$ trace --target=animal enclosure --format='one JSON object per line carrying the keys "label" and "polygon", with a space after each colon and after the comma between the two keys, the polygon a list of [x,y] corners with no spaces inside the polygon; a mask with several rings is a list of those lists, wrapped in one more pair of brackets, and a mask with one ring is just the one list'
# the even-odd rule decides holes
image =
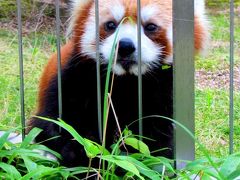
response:
{"label": "animal enclosure", "polygon": [[[173,100],[174,106],[173,111],[175,120],[189,129],[194,134],[194,48],[194,40],[193,36],[194,30],[194,2],[191,0],[181,0],[183,1],[173,0],[173,36],[174,52],[173,95]],[[181,127],[176,124],[175,129],[175,156],[177,160],[194,160],[195,148],[194,141]],[[234,88],[233,84],[234,46],[234,4],[232,0],[230,5],[231,11],[231,26],[229,27],[231,32],[230,47],[230,86],[229,90],[230,94],[229,98],[230,104],[229,121],[230,137],[229,152],[233,153],[233,137],[234,109],[233,94]],[[23,131],[23,135],[25,134],[24,130],[25,128],[24,91],[24,80],[23,67],[24,69],[23,60],[24,62],[22,43],[21,18],[21,1],[18,0],[18,12],[19,54],[20,72],[21,80],[20,84],[21,102],[21,116]],[[59,1],[57,0],[56,3],[56,30],[58,57],[58,89],[59,95],[58,99],[59,103],[59,118],[61,119],[62,115],[61,73],[60,37],[60,20]],[[142,109],[145,106],[142,106],[142,77],[140,73],[138,74],[138,99],[139,127],[139,133],[141,136],[142,130]],[[100,90],[101,88],[97,88],[99,90],[96,91],[98,103],[98,121],[100,138],[102,137],[103,131],[103,117],[101,104]],[[141,62],[141,26],[140,18],[138,18],[138,61]],[[99,22],[98,10],[99,11],[98,0],[95,1],[96,21],[96,37],[99,37],[99,30],[98,26]],[[97,61],[97,85],[99,87],[100,85],[100,61]],[[97,38],[96,41],[97,51],[96,55],[98,60],[100,59],[99,48],[99,38]],[[177,162],[177,167],[180,168],[185,165],[181,161]],[[142,16],[138,7],[138,17]],[[138,0],[138,6],[139,8],[142,1]],[[141,71],[141,65],[139,64],[139,72]]]}

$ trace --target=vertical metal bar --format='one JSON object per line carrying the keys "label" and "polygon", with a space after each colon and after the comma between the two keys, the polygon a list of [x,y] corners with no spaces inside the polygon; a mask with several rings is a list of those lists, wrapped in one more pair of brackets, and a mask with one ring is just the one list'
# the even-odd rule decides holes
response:
{"label": "vertical metal bar", "polygon": [[[61,50],[60,43],[61,45],[60,38],[60,22],[61,24],[60,15],[60,1],[58,0],[54,1],[56,2],[56,27],[57,47],[57,59],[58,79],[58,108],[59,118],[62,119],[62,86],[61,69]],[[61,132],[61,128],[59,128],[60,133]]]}
{"label": "vertical metal bar", "polygon": [[100,42],[99,25],[99,1],[97,0],[95,0],[95,19],[96,37],[96,58],[97,62],[96,64],[97,86],[97,102],[98,118],[98,122],[99,136],[101,143],[102,141],[103,133],[102,119],[102,115],[101,98],[101,87],[100,64],[100,57],[99,46]]}
{"label": "vertical metal bar", "polygon": [[137,31],[138,45],[137,49],[138,55],[138,109],[139,127],[139,134],[140,136],[143,135],[142,115],[142,72],[141,74],[142,70],[141,67],[142,63],[141,56],[141,1],[139,0],[137,2]]}
{"label": "vertical metal bar", "polygon": [[19,59],[19,63],[20,81],[20,100],[21,112],[21,116],[22,134],[22,140],[24,140],[25,136],[25,118],[24,95],[24,73],[23,60],[23,56],[22,39],[22,28],[21,13],[22,15],[21,6],[21,0],[17,0],[17,7],[18,25],[18,41]]}
{"label": "vertical metal bar", "polygon": [[230,96],[230,102],[229,121],[230,134],[229,137],[229,153],[232,154],[233,152],[234,141],[233,137],[234,131],[234,0],[230,0],[230,86],[229,90]]}
{"label": "vertical metal bar", "polygon": [[[194,0],[173,0],[173,41],[174,71],[173,75],[174,79],[173,83],[173,108],[174,112],[173,116],[175,120],[179,122],[186,127],[194,134]],[[195,153],[195,145],[194,141],[184,130],[177,126],[176,125],[175,134],[175,148],[176,168],[180,169],[184,167],[185,163],[179,160],[193,160]]]}

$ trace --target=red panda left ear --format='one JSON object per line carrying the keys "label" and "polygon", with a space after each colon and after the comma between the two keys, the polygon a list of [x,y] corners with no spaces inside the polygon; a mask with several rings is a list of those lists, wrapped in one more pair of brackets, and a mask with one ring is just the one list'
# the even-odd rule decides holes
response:
{"label": "red panda left ear", "polygon": [[71,0],[71,3],[73,8],[77,7],[81,7],[89,3],[90,2],[94,1],[92,0]]}
{"label": "red panda left ear", "polygon": [[68,39],[70,39],[72,34],[72,32],[74,25],[76,22],[79,16],[84,9],[84,7],[88,6],[89,4],[95,2],[92,0],[70,0],[70,8],[71,6],[69,13],[70,11],[70,19],[69,24],[68,26],[66,35]]}

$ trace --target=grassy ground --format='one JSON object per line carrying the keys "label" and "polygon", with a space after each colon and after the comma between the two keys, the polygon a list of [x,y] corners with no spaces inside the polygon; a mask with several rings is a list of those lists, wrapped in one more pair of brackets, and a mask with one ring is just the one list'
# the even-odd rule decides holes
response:
{"label": "grassy ground", "polygon": [[[212,26],[212,39],[208,54],[205,58],[197,58],[196,63],[196,135],[200,140],[209,150],[211,155],[216,156],[225,156],[228,152],[228,139],[229,133],[228,122],[229,104],[228,87],[229,65],[228,58],[229,46],[228,42],[229,38],[229,17],[225,14],[228,12],[217,9],[210,12],[210,19]],[[18,62],[17,37],[16,32],[0,28],[0,117],[1,124],[0,129],[6,129],[20,125],[19,87]],[[53,33],[46,32],[39,34],[33,33],[25,35],[23,39],[24,61],[25,89],[25,102],[26,116],[28,119],[34,111],[36,100],[37,86],[40,73],[49,56],[55,49],[55,45]],[[235,150],[239,151],[240,145],[240,112],[239,71],[238,71],[240,63],[239,59],[240,45],[240,26],[239,17],[236,21],[236,51],[235,49],[236,60],[235,64],[236,70],[235,81],[237,87],[235,93]],[[203,155],[197,148],[197,158]]]}
{"label": "grassy ground", "polygon": [[[20,125],[20,119],[19,112],[20,114],[19,87],[19,78],[18,71],[19,73],[18,58],[18,45],[17,36],[16,32],[11,32],[1,29],[0,32],[0,91],[0,114],[1,124],[2,128],[16,127],[16,126]],[[25,103],[26,117],[28,118],[33,112],[36,100],[36,96],[38,83],[41,71],[49,56],[55,50],[54,41],[54,35],[47,33],[45,34],[32,34],[28,36],[23,37],[24,64],[25,90]]]}
{"label": "grassy ground", "polygon": [[[207,56],[203,58],[197,58],[196,63],[196,94],[195,98],[196,104],[196,134],[199,139],[207,148],[213,156],[222,156],[228,154],[229,134],[229,20],[228,11],[220,9],[214,9],[210,11],[210,18],[212,29],[211,38],[211,42]],[[240,29],[239,12],[236,10],[235,27],[235,74],[234,78],[235,88],[235,92],[234,96],[235,106],[234,116],[235,120],[234,135],[235,151],[239,151],[240,145],[240,121],[240,91],[239,93],[240,85],[239,81],[240,77],[239,71],[240,65]],[[197,156],[202,156],[201,152],[197,150]]]}

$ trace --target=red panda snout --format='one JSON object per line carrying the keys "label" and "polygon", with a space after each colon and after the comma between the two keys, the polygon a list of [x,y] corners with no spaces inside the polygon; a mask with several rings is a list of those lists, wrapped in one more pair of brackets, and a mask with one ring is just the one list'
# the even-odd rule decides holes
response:
{"label": "red panda snout", "polygon": [[125,58],[129,57],[134,53],[136,49],[135,46],[131,40],[132,39],[124,38],[120,40],[119,43],[118,53],[121,58]]}

